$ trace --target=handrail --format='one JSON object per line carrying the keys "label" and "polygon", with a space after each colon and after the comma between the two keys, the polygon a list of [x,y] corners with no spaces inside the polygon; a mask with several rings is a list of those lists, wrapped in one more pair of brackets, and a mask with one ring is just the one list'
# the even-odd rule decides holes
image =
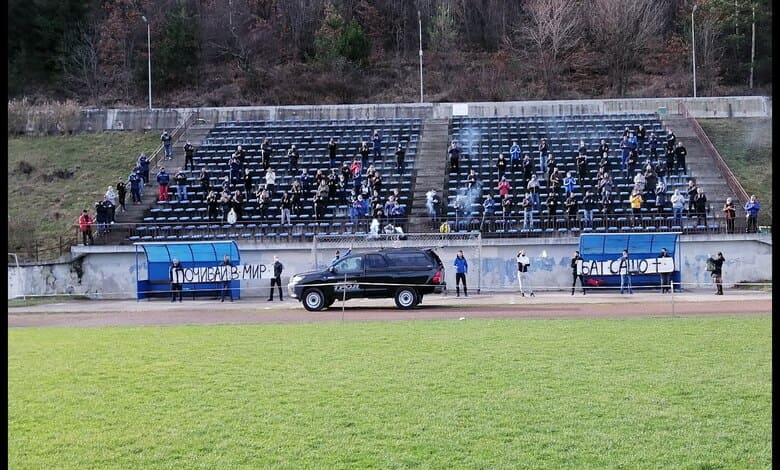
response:
{"label": "handrail", "polygon": [[682,107],[684,108],[687,119],[699,139],[703,144],[705,149],[714,162],[716,166],[725,177],[727,185],[730,189],[739,199],[742,204],[748,201],[749,195],[725,162],[706,134],[701,126],[695,118],[688,115],[687,108],[683,102]]}
{"label": "handrail", "polygon": [[[171,135],[172,141],[172,145],[175,145],[184,134],[189,127],[196,121],[199,115],[199,111],[196,109],[188,114],[179,126],[174,129]],[[159,167],[158,161],[161,155],[163,148],[162,142],[155,151],[149,158],[149,164],[151,168],[156,165]]]}

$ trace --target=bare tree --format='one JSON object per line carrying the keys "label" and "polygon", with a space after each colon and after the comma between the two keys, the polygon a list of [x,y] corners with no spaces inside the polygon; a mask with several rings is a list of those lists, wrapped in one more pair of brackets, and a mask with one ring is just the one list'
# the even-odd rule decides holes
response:
{"label": "bare tree", "polygon": [[668,6],[666,0],[592,0],[585,12],[587,13],[589,33],[592,45],[603,55],[603,62],[607,67],[606,73],[615,87],[618,96],[623,96],[627,88],[629,73],[639,65],[644,54],[653,44],[659,41],[667,21]]}
{"label": "bare tree", "polygon": [[722,79],[721,70],[722,60],[726,50],[724,32],[729,27],[729,18],[720,11],[714,9],[702,8],[698,13],[695,24],[696,28],[695,35],[696,39],[697,75],[697,80],[702,89],[712,94]]}
{"label": "bare tree", "polygon": [[583,33],[579,20],[579,8],[576,3],[569,0],[532,0],[526,7],[528,18],[523,26],[514,29],[513,34],[509,36],[508,44],[513,51],[520,54],[532,64],[540,73],[536,75],[537,79],[542,81],[547,97],[555,96],[560,86],[560,74],[566,66],[566,62],[581,40]]}
{"label": "bare tree", "polygon": [[97,25],[93,22],[77,24],[74,28],[66,31],[64,41],[66,53],[60,56],[64,83],[68,91],[75,96],[82,97],[86,95],[90,104],[96,104],[99,88],[99,82],[98,65],[99,61],[98,48],[98,34]]}

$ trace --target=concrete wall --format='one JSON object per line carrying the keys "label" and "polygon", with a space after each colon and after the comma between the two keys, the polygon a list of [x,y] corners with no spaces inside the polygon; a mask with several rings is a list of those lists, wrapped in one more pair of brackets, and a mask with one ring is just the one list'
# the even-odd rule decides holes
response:
{"label": "concrete wall", "polygon": [[665,107],[669,114],[680,114],[679,104],[684,101],[693,117],[771,117],[771,97],[755,96],[731,97],[657,98],[586,100],[481,102],[471,103],[425,103],[298,106],[263,106],[208,108],[134,109],[93,109],[84,111],[81,129],[85,131],[122,130],[149,130],[172,129],[179,125],[189,113],[197,109],[200,117],[210,123],[232,120],[305,119],[362,119],[407,117],[428,118],[450,118],[453,114],[453,108],[466,108],[468,116],[522,116],[646,112],[657,112],[660,107]]}
{"label": "concrete wall", "polygon": [[[86,294],[95,297],[133,299],[136,291],[135,250],[133,246],[95,247],[73,247],[74,261],[16,267],[8,266],[8,299],[23,295]],[[484,239],[481,248],[481,269],[471,269],[468,280],[471,289],[475,289],[480,285],[483,291],[497,291],[515,289],[517,283],[515,257],[520,248],[524,248],[532,259],[531,278],[535,286],[562,289],[570,285],[570,258],[573,251],[578,248],[578,238],[565,237],[549,239]],[[707,254],[722,251],[727,261],[724,268],[724,283],[729,286],[736,282],[754,282],[772,279],[771,259],[772,245],[770,234],[709,236],[681,236],[682,280],[689,287],[706,287],[711,281],[703,266]],[[285,266],[283,280],[284,284],[292,274],[313,269],[315,260],[312,244],[294,245],[288,244],[264,245],[251,242],[238,242],[243,264],[265,264],[270,266],[274,255],[278,255]],[[437,249],[446,267],[446,281],[454,287],[454,273],[451,266],[457,250],[461,249],[474,267],[479,251],[473,246],[458,246],[452,245]],[[242,281],[242,297],[268,296],[269,279]],[[321,268],[328,264],[333,255],[333,247],[317,250],[316,258]],[[144,278],[146,267],[141,265],[141,273]]]}

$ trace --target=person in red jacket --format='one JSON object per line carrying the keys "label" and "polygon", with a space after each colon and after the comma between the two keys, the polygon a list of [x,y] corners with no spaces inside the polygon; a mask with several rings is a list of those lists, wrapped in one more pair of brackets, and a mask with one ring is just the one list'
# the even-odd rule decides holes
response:
{"label": "person in red jacket", "polygon": [[[79,224],[79,228],[82,235],[83,245],[93,245],[94,241],[92,233],[92,227],[94,220],[88,213],[87,209],[84,209],[78,220]],[[87,243],[87,239],[89,239],[89,243]]]}

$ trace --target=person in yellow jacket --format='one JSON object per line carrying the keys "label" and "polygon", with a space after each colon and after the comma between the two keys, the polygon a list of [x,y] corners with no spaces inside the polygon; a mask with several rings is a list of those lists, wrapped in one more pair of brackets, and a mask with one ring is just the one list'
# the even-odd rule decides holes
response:
{"label": "person in yellow jacket", "polygon": [[629,199],[630,204],[632,211],[632,224],[638,223],[640,214],[641,206],[643,202],[643,199],[639,190],[635,188],[632,193]]}

